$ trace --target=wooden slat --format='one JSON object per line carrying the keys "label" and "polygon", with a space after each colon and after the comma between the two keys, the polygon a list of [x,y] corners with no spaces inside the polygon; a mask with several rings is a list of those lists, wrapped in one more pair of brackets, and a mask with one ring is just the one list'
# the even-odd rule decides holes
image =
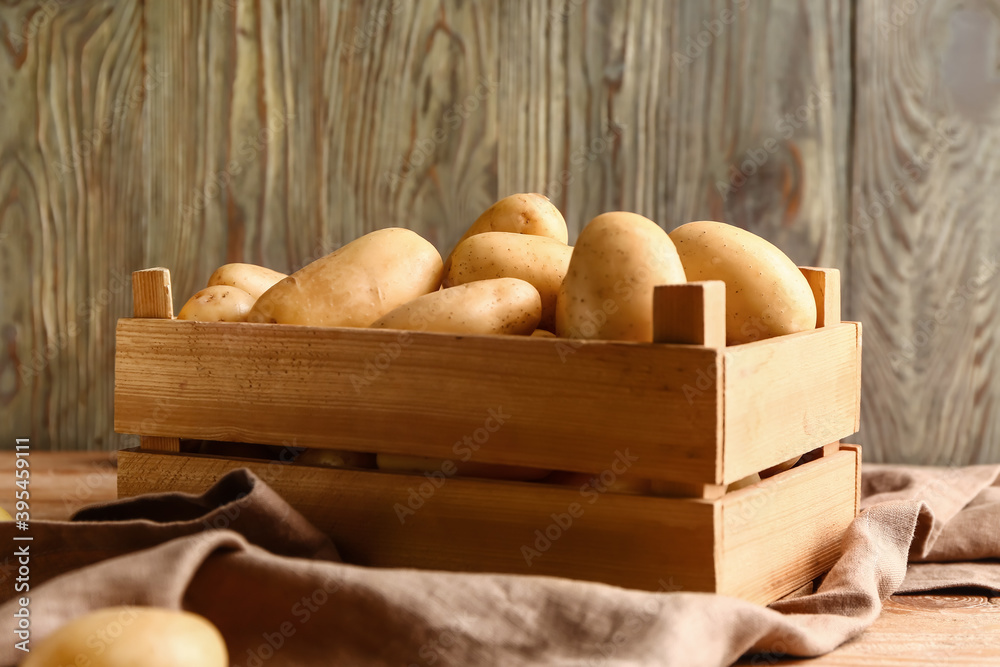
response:
{"label": "wooden slat", "polygon": [[653,302],[653,340],[657,343],[690,344],[717,348],[726,347],[725,283],[721,281],[705,281],[670,285],[662,285],[654,287]]}
{"label": "wooden slat", "polygon": [[849,436],[855,432],[859,409],[858,368],[860,364],[859,324],[843,323],[816,330],[725,348],[725,475],[722,483],[728,483],[786,460],[820,445]]}
{"label": "wooden slat", "polygon": [[285,465],[125,450],[119,454],[119,496],[161,491],[202,492],[224,473],[239,467],[249,467],[322,531],[330,535],[347,562],[370,566],[401,567],[561,576],[604,582],[632,588],[660,590],[665,584],[691,591],[713,591],[712,545],[717,509],[711,502],[592,492],[552,485],[451,478],[438,481],[438,487],[420,475]]}
{"label": "wooden slat", "polygon": [[169,437],[309,446],[442,457],[471,456],[477,461],[600,473],[623,451],[636,458],[634,468],[646,477],[712,482],[720,475],[721,383],[712,378],[721,364],[718,350],[697,347],[493,336],[466,337],[438,334],[292,326],[126,319],[119,321],[117,339],[115,425],[120,432]]}
{"label": "wooden slat", "polygon": [[169,319],[173,318],[173,308],[171,292],[170,273],[166,268],[152,268],[133,272],[132,277],[133,303],[133,317],[140,318],[158,318]]}
{"label": "wooden slat", "polygon": [[[153,268],[133,272],[132,277],[133,304],[134,318],[173,319],[173,308],[169,270],[162,268]],[[180,451],[180,439],[175,436],[160,436],[140,435],[141,447],[145,449],[167,451]]]}
{"label": "wooden slat", "polygon": [[860,457],[856,450],[846,449],[837,454],[808,463],[775,476],[746,489],[728,494],[721,500],[723,533],[719,555],[722,561],[719,588],[720,593],[751,599],[773,600],[788,594],[829,569],[840,555],[840,540],[830,538],[843,534],[857,514],[856,493],[860,480]]}
{"label": "wooden slat", "polygon": [[814,295],[817,307],[817,327],[821,327],[841,323],[841,304],[840,271],[836,269],[809,267],[798,267],[806,278]]}

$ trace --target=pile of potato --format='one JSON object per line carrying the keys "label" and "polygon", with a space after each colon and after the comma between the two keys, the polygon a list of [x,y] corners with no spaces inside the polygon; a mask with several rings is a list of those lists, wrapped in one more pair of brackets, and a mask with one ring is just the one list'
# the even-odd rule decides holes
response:
{"label": "pile of potato", "polygon": [[206,288],[194,295],[180,311],[179,320],[294,324],[331,327],[365,327],[465,334],[550,335],[566,338],[651,342],[652,338],[652,296],[655,285],[718,279],[726,282],[727,344],[738,344],[816,327],[816,306],[809,284],[793,262],[773,244],[738,227],[712,221],[690,222],[669,233],[644,216],[626,212],[607,212],[591,220],[581,232],[574,248],[568,245],[567,224],[558,209],[541,194],[514,194],[495,203],[476,220],[444,261],[433,245],[408,228],[389,228],[372,232],[288,275],[250,264],[226,264],[213,273]]}

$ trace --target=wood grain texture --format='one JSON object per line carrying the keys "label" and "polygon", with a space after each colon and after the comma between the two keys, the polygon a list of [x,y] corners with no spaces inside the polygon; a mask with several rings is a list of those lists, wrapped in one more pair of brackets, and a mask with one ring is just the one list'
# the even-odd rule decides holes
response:
{"label": "wood grain texture", "polygon": [[658,343],[690,344],[716,348],[726,347],[726,337],[725,283],[721,281],[706,281],[669,285],[659,285],[654,288],[653,301],[653,342]]}
{"label": "wood grain texture", "polygon": [[993,64],[1000,31],[1000,3],[937,1],[902,5],[886,0],[858,2],[853,187],[854,204],[850,228],[853,293],[849,317],[863,321],[867,330],[864,377],[864,409],[860,439],[873,462],[900,461],[923,464],[957,465],[1000,461],[1000,387],[997,382],[1000,309],[997,274],[1000,257],[1000,231],[993,220],[1000,196],[995,184],[1000,174],[1000,87]]}
{"label": "wood grain texture", "polygon": [[[201,493],[230,470],[246,466],[260,476],[306,518],[331,537],[346,561],[363,565],[560,576],[649,590],[714,591],[765,604],[789,594],[826,571],[838,557],[841,537],[856,513],[855,492],[861,473],[854,450],[815,460],[717,500],[672,499],[614,493],[601,486],[576,488],[563,485],[449,477],[443,466],[435,481],[423,475],[367,470],[338,469],[198,455],[126,450],[119,453],[119,496],[166,491]],[[640,469],[626,467],[607,471],[615,477],[641,475]]]}
{"label": "wood grain texture", "polygon": [[[721,473],[721,382],[706,382],[720,366],[718,351],[711,348],[508,336],[457,336],[448,334],[237,323],[208,323],[151,319],[122,319],[118,326],[116,367],[115,424],[120,433],[395,453],[449,458],[459,456],[480,462],[601,473],[626,449],[643,476],[688,481],[716,482]],[[818,443],[804,443],[790,436],[788,446],[802,446],[800,454]],[[829,348],[828,332],[816,332],[817,344]],[[496,359],[517,360],[498,373]]]}
{"label": "wood grain texture", "polygon": [[143,258],[142,112],[147,91],[158,84],[143,69],[141,10],[137,2],[89,0],[82,2],[3,2],[0,8],[0,208],[0,445],[11,448],[15,437],[30,437],[38,448],[113,447],[111,411],[115,319],[131,310],[127,275]]}

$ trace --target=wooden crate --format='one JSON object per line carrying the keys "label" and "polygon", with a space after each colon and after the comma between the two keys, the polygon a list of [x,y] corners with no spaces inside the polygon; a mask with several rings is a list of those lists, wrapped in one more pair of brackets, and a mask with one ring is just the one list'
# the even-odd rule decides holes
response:
{"label": "wooden crate", "polygon": [[[173,321],[168,272],[153,269],[134,273],[135,317],[118,321],[116,355],[115,430],[142,435],[141,448],[120,454],[119,495],[167,490],[200,491],[234,466],[269,471],[274,464],[246,457],[218,457],[180,453],[180,438],[418,455],[600,474],[615,470],[671,488],[678,499],[599,492],[594,500],[575,487],[450,477],[413,513],[399,512],[415,488],[432,483],[423,475],[286,465],[273,485],[310,519],[333,536],[349,560],[365,564],[562,575],[655,590],[667,582],[686,590],[718,591],[765,603],[795,590],[827,569],[836,557],[842,533],[857,511],[860,451],[838,441],[857,431],[860,408],[861,325],[839,321],[839,276],[835,270],[803,269],[818,299],[819,329],[728,348],[724,339],[724,285],[714,282],[659,287],[654,298],[655,344],[226,323]],[[810,451],[813,460],[746,489],[725,494],[726,484]]]}

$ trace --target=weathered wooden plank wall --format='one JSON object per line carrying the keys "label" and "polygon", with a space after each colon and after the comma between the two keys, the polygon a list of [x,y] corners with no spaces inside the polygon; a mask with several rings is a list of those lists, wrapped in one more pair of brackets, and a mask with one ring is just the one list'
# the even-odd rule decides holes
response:
{"label": "weathered wooden plank wall", "polygon": [[[670,228],[689,220],[711,218],[743,225],[774,240],[798,262],[842,267],[849,313],[866,321],[865,432],[866,460],[954,461],[1000,460],[993,438],[994,292],[980,289],[964,312],[910,357],[886,361],[934,303],[977,270],[968,260],[992,236],[988,217],[992,106],[975,97],[981,86],[951,82],[943,64],[966,70],[947,44],[963,29],[963,12],[944,0],[916,4],[915,15],[880,33],[874,23],[894,10],[889,0],[819,2],[608,0],[388,0],[300,2],[291,0],[26,0],[0,5],[0,329],[0,420],[4,442],[30,435],[38,446],[59,449],[116,447],[124,441],[110,433],[113,324],[131,308],[121,276],[135,268],[162,264],[172,269],[177,302],[200,287],[218,264],[242,259],[289,271],[369,230],[394,224],[412,227],[446,250],[475,216],[499,196],[518,191],[544,191],[562,208],[574,234],[593,214],[612,209],[635,210]],[[904,168],[907,155],[933,139],[928,119],[949,119],[960,107],[979,111],[958,129],[947,155],[919,175],[896,206],[870,224],[860,214]],[[934,49],[917,48],[931,34]]]}

